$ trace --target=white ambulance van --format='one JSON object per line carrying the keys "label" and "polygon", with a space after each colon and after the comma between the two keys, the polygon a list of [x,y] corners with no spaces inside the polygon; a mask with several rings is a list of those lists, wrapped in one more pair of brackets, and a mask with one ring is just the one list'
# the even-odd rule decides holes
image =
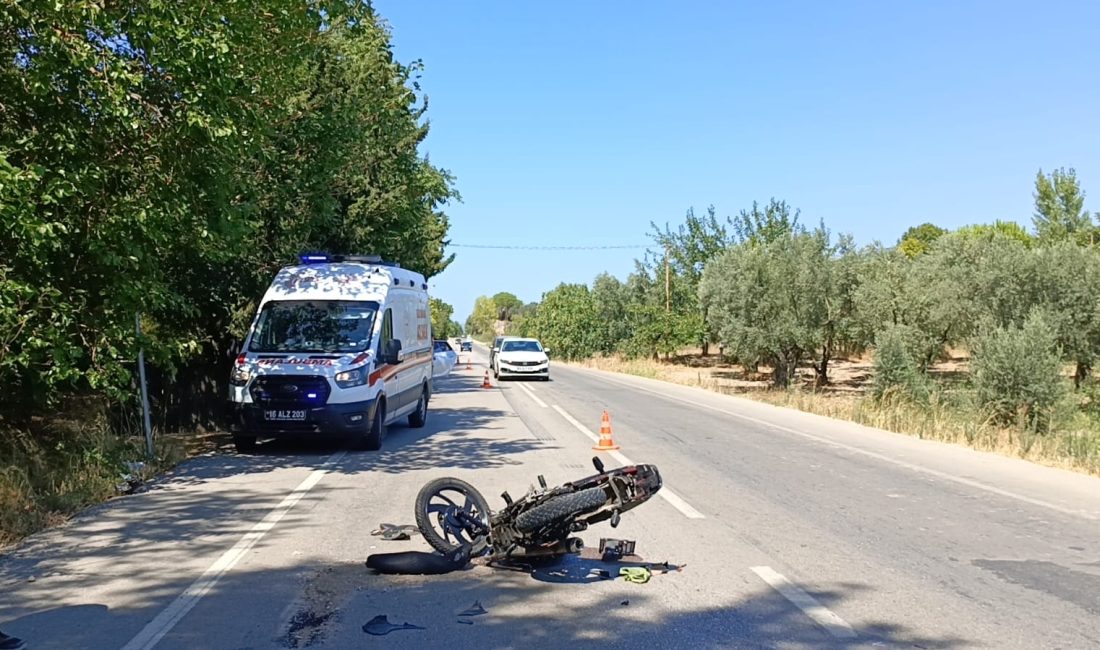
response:
{"label": "white ambulance van", "polygon": [[423,427],[432,391],[433,353],[427,285],[423,276],[372,256],[303,254],[299,265],[281,269],[267,290],[230,376],[232,438],[239,452],[253,449],[258,438],[338,436],[351,439],[357,448],[379,450],[388,425],[406,417],[411,427]]}

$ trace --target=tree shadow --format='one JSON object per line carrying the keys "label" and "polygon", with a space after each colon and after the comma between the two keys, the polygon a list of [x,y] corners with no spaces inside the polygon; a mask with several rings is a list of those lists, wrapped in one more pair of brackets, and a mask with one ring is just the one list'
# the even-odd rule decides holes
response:
{"label": "tree shadow", "polygon": [[[377,576],[357,562],[314,567],[303,585],[299,571],[288,569],[229,572],[161,642],[159,648],[353,648],[381,639],[368,636],[361,627],[375,616],[386,615],[393,624],[408,622],[424,629],[397,631],[384,637],[386,645],[405,648],[444,647],[636,648],[641,647],[758,648],[943,648],[980,647],[981,643],[956,635],[926,634],[889,620],[874,621],[855,630],[855,638],[836,638],[776,592],[760,582],[735,595],[715,592],[705,604],[687,605],[677,584],[683,574],[657,574],[646,584],[627,584],[620,580],[591,583],[536,581],[527,573],[481,568],[443,576]],[[111,608],[101,604],[20,608],[18,614],[5,621],[3,629],[26,639],[36,650],[120,647],[140,631],[176,594],[148,588],[133,595],[132,606]],[[871,589],[857,582],[822,585],[811,593],[823,606],[833,609]],[[241,617],[235,606],[245,595],[266,593],[274,585],[299,584],[300,589],[285,592],[291,603],[272,603]],[[458,614],[477,602],[487,613],[459,620]]]}

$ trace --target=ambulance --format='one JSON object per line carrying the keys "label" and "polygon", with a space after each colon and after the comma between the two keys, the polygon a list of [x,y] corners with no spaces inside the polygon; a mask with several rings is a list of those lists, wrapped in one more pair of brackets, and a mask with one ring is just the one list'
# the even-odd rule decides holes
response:
{"label": "ambulance", "polygon": [[359,449],[380,450],[388,426],[404,418],[412,428],[425,426],[432,389],[433,352],[426,278],[376,256],[301,254],[299,265],[281,268],[263,297],[230,377],[231,425],[235,447],[242,453],[254,449],[258,438],[309,437],[340,437],[348,439]]}

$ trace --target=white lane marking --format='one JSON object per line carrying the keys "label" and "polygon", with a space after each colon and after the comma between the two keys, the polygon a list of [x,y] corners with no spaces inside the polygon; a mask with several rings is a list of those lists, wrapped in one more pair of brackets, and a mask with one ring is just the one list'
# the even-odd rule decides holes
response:
{"label": "white lane marking", "polygon": [[567,412],[558,405],[554,405],[551,407],[576,428],[594,442],[599,442],[599,437],[595,434],[594,434]]}
{"label": "white lane marking", "polygon": [[[657,494],[664,499],[689,519],[704,519],[704,515],[671,490],[668,486],[664,484]],[[594,434],[561,407],[553,404],[553,409],[576,428],[594,442],[599,442],[599,436]],[[623,465],[632,465],[636,464],[619,451],[613,450],[607,453]]]}
{"label": "white lane marking", "polygon": [[915,472],[922,473],[1001,496],[1069,515],[1096,521],[1100,518],[1088,512],[1077,510],[1006,490],[973,480],[918,465],[819,436],[718,407],[639,386],[631,383],[604,377],[606,381],[622,385],[677,401],[728,415],[818,442],[822,444],[838,448],[895,465]]}
{"label": "white lane marking", "polygon": [[540,399],[531,389],[527,387],[522,384],[518,384],[519,388],[529,395],[540,407],[544,408],[548,407],[547,403]]}
{"label": "white lane marking", "polygon": [[851,639],[857,636],[852,627],[838,615],[822,605],[808,593],[768,566],[750,567],[753,572],[789,601],[797,607],[835,638]]}
{"label": "white lane marking", "polygon": [[312,472],[272,510],[232,547],[226,551],[198,578],[124,646],[122,650],[148,650],[156,646],[159,642],[199,601],[252,547],[286,515],[288,511],[318,483],[328,471],[330,466],[339,461],[347,452],[340,452],[329,458],[320,468]]}

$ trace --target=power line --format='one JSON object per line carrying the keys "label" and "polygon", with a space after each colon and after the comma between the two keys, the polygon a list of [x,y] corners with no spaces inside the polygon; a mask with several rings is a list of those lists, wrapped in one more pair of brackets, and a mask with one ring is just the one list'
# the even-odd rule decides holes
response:
{"label": "power line", "polygon": [[616,245],[544,246],[522,245],[499,245],[477,244],[465,244],[451,243],[446,246],[462,248],[487,249],[537,250],[598,250],[621,249],[643,249],[652,248],[654,245]]}

